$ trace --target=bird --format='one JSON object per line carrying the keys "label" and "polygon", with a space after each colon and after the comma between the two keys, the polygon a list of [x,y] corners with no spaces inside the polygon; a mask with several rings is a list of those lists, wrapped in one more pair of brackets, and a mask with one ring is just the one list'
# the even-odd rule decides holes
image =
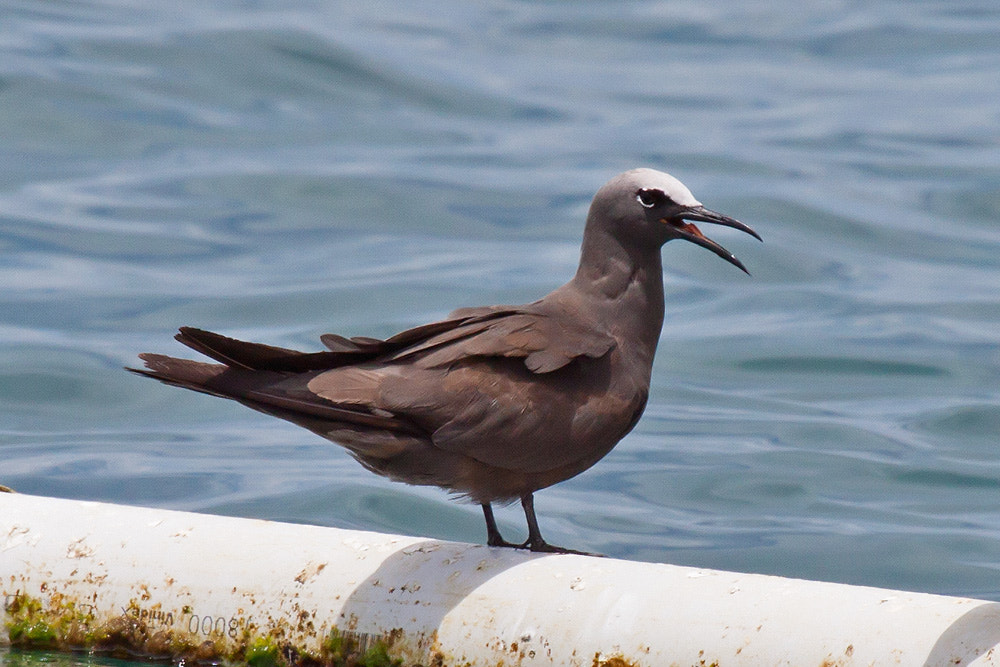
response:
{"label": "bird", "polygon": [[[695,221],[731,227],[763,240],[750,226],[704,207],[678,179],[662,171],[638,167],[615,176],[596,191],[586,219],[578,269],[570,281],[531,304],[458,308],[441,320],[406,330],[385,339],[322,334],[323,351],[306,352],[239,340],[198,328],[180,327],[176,340],[214,361],[209,363],[148,353],[138,355],[145,367],[126,369],[179,387],[236,401],[255,410],[292,422],[345,448],[366,469],[400,483],[435,486],[481,506],[486,524],[488,546],[516,548],[545,553],[585,553],[552,545],[543,539],[534,510],[534,493],[580,474],[604,457],[639,421],[648,400],[653,361],[664,320],[662,245],[678,238],[708,249],[749,275],[745,266],[734,255],[701,232]],[[529,534],[523,543],[506,542],[497,526],[492,505],[521,502]]]}

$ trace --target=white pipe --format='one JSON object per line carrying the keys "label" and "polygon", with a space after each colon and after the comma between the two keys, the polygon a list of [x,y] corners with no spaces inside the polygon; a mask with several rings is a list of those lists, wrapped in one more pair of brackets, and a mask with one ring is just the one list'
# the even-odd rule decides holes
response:
{"label": "white pipe", "polygon": [[0,591],[6,599],[4,620],[15,635],[23,629],[26,598],[41,600],[43,609],[34,613],[60,632],[73,624],[56,618],[71,608],[79,641],[81,617],[92,632],[89,641],[112,641],[93,628],[107,627],[151,641],[150,654],[167,647],[204,656],[246,657],[247,646],[286,647],[317,654],[334,627],[349,637],[388,637],[390,654],[410,664],[479,665],[801,665],[1000,665],[1000,604],[985,601],[584,556],[533,554],[437,540],[0,493]]}

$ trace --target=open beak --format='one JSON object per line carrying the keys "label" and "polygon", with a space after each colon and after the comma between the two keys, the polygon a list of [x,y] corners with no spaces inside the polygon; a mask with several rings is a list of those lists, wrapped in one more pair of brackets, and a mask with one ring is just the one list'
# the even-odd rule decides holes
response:
{"label": "open beak", "polygon": [[688,221],[701,221],[731,227],[745,232],[762,241],[761,237],[749,226],[734,219],[700,206],[688,207],[680,214],[671,218],[664,218],[662,222],[669,224],[677,230],[680,237],[684,239],[708,249],[745,272],[750,274],[740,260],[720,245],[705,236],[696,225]]}

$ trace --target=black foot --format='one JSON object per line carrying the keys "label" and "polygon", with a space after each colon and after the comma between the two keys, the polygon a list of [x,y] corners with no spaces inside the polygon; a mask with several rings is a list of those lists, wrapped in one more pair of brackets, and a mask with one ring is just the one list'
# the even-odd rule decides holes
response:
{"label": "black foot", "polygon": [[512,543],[500,538],[494,540],[492,539],[487,541],[487,546],[494,547],[499,547],[521,549],[526,548],[525,544]]}
{"label": "black foot", "polygon": [[565,554],[606,557],[602,554],[581,551],[555,546],[543,541],[540,543],[533,543],[529,540],[522,543],[512,543],[498,537],[498,539],[487,541],[487,546],[494,547],[500,547],[527,550],[536,553]]}
{"label": "black foot", "polygon": [[534,543],[529,540],[518,547],[522,548],[526,548],[533,552],[540,553],[566,554],[599,557],[606,557],[602,554],[582,551],[565,548],[549,544],[543,540]]}

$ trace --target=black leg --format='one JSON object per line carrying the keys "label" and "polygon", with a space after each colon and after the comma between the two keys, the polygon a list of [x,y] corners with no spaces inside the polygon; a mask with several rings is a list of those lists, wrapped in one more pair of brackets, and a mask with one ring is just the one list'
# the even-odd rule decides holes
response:
{"label": "black leg", "polygon": [[520,547],[527,548],[534,552],[554,553],[584,555],[599,556],[601,554],[596,554],[568,549],[548,544],[542,537],[535,514],[533,504],[533,494],[529,493],[521,497],[521,503],[525,513],[529,532],[527,541]]}
{"label": "black leg", "polygon": [[522,546],[505,541],[502,536],[496,524],[491,505],[488,503],[482,503],[482,507],[487,526],[488,539],[486,545],[494,547],[512,547],[517,548]]}
{"label": "black leg", "polygon": [[597,556],[601,555],[567,549],[549,544],[542,538],[533,507],[533,495],[529,493],[521,498],[521,503],[524,510],[528,526],[528,538],[523,544],[514,544],[504,540],[496,524],[492,508],[490,503],[481,503],[487,527],[487,545],[493,547],[504,547],[526,549],[535,552],[571,554]]}
{"label": "black leg", "polygon": [[528,529],[528,538],[524,545],[534,551],[544,551],[551,547],[544,540],[541,535],[533,505],[533,494],[529,493],[521,498],[521,502],[526,518]]}

